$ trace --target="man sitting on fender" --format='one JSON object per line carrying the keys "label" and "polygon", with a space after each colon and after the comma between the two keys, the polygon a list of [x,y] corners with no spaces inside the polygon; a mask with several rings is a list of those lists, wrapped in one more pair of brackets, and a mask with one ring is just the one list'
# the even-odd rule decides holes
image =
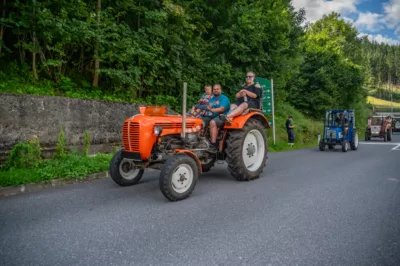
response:
{"label": "man sitting on fender", "polygon": [[259,84],[254,84],[255,73],[249,71],[246,76],[246,83],[236,95],[236,102],[230,106],[231,111],[227,114],[229,115],[220,114],[220,119],[225,122],[230,123],[233,117],[240,115],[248,108],[260,109],[260,104],[261,88]]}

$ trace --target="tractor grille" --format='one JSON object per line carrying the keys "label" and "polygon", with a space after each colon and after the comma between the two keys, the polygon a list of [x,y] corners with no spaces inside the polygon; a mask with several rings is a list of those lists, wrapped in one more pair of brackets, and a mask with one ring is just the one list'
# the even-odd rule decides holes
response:
{"label": "tractor grille", "polygon": [[334,130],[327,130],[326,135],[327,138],[335,138],[336,140],[336,131]]}
{"label": "tractor grille", "polygon": [[[155,123],[155,126],[159,126],[163,128],[164,129],[173,129],[182,128],[182,123],[173,123],[168,122],[164,123]],[[193,122],[187,122],[186,124],[186,128],[191,128],[195,126],[195,123]]]}
{"label": "tractor grille", "polygon": [[123,144],[126,151],[133,152],[139,152],[140,134],[140,128],[139,123],[135,122],[129,122],[129,121],[124,123],[123,128],[123,134],[122,132],[123,138]]}

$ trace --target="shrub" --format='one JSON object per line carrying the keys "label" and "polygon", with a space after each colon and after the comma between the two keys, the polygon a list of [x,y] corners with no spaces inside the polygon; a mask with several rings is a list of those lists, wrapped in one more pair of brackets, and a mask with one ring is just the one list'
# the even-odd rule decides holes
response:
{"label": "shrub", "polygon": [[37,135],[34,140],[29,140],[25,142],[20,142],[14,146],[11,152],[8,160],[5,167],[6,169],[15,168],[33,168],[38,167],[41,162],[42,162],[41,153],[40,143]]}
{"label": "shrub", "polygon": [[65,148],[66,143],[65,138],[65,133],[63,129],[62,125],[60,125],[60,131],[58,136],[58,140],[56,148],[56,157],[60,157],[64,156],[66,152],[65,153],[66,146]]}

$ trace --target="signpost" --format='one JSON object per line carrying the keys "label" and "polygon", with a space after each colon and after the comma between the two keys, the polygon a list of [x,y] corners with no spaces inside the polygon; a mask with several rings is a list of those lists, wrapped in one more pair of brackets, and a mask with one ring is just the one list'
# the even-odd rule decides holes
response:
{"label": "signpost", "polygon": [[272,115],[272,122],[270,119],[269,121],[273,128],[273,142],[275,145],[275,127],[274,106],[274,102],[273,83],[273,79],[270,80],[262,78],[257,77],[255,80],[255,83],[259,83],[261,87],[262,91],[263,98],[262,101],[262,111],[264,115]]}

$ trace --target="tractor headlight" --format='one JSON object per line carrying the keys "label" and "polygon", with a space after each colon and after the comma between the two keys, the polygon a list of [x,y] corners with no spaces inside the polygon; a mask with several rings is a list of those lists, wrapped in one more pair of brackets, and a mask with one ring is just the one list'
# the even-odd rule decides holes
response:
{"label": "tractor headlight", "polygon": [[160,136],[162,132],[163,128],[162,130],[162,127],[158,126],[155,126],[154,129],[154,134],[158,136]]}

